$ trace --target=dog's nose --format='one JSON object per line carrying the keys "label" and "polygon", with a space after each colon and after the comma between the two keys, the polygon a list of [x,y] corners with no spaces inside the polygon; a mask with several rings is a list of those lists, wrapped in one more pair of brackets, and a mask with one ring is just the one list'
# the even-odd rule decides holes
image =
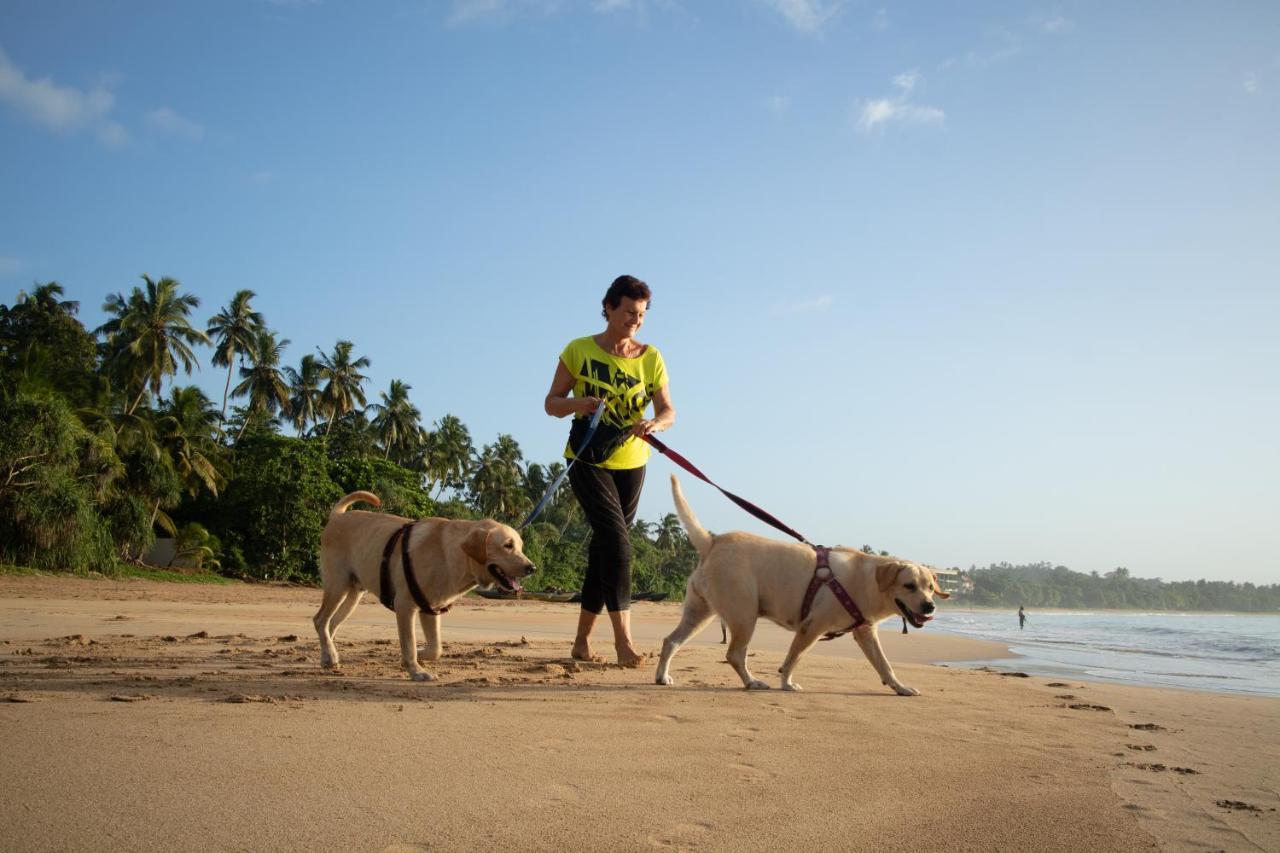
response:
{"label": "dog's nose", "polygon": [[524,571],[525,575],[530,575],[536,572],[537,568],[535,564],[530,563],[526,566]]}
{"label": "dog's nose", "polygon": [[921,612],[926,615],[934,613],[935,608],[935,604],[931,601],[925,601],[921,607]]}

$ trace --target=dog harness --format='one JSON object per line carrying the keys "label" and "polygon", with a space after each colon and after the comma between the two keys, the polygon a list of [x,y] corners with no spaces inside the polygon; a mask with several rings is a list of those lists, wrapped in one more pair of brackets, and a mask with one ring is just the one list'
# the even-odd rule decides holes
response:
{"label": "dog harness", "polygon": [[380,566],[380,584],[379,599],[384,606],[394,611],[396,594],[390,578],[390,559],[398,540],[401,546],[401,559],[406,585],[419,610],[429,615],[437,615],[449,611],[449,606],[437,609],[431,606],[415,578],[409,552],[409,539],[411,529],[417,522],[408,522],[394,532],[385,545]]}
{"label": "dog harness", "polygon": [[854,620],[851,626],[843,630],[828,633],[821,639],[832,640],[869,623],[851,597],[835,577],[829,565],[830,548],[823,546],[814,546],[816,553],[816,564],[815,571],[804,597],[801,612],[801,622],[808,618],[815,598],[820,588],[825,585],[829,587],[838,600]]}

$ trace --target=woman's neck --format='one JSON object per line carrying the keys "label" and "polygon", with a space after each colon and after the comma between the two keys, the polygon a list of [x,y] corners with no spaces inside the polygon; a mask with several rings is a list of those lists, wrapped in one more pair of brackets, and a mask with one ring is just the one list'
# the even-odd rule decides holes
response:
{"label": "woman's neck", "polygon": [[596,341],[601,348],[614,355],[625,356],[632,353],[641,346],[633,337],[622,335],[607,327],[604,332],[596,336]]}

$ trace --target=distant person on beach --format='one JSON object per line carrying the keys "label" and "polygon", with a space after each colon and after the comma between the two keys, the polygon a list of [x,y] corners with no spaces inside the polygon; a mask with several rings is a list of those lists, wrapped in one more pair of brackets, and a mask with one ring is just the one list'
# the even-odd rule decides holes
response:
{"label": "distant person on beach", "polygon": [[[560,356],[544,407],[547,414],[558,418],[574,415],[564,456],[571,460],[588,432],[591,417],[599,406],[605,407],[594,437],[569,470],[569,482],[592,530],[578,625],[571,656],[580,660],[602,660],[593,653],[588,639],[600,613],[607,608],[612,625],[618,664],[634,668],[644,663],[631,638],[629,612],[632,592],[630,526],[636,514],[650,448],[640,437],[669,428],[675,420],[663,358],[656,347],[636,341],[652,296],[644,281],[624,274],[613,281],[602,300],[602,316],[607,320],[605,331],[570,341]],[[652,401],[655,417],[645,418],[646,409]]]}
{"label": "distant person on beach", "polygon": [[1020,630],[1025,629],[1026,615],[1023,606],[1020,606],[1018,613],[1019,624]]}

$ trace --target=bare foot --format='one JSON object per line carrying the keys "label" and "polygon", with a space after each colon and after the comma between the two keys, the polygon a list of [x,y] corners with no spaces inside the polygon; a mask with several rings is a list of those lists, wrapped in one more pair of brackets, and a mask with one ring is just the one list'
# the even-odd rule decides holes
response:
{"label": "bare foot", "polygon": [[636,651],[629,645],[620,645],[616,647],[617,653],[617,661],[619,665],[625,668],[638,668],[645,664],[645,657]]}
{"label": "bare foot", "polygon": [[593,653],[588,641],[575,641],[571,651],[571,657],[576,660],[587,662],[598,663],[604,662],[604,658]]}

